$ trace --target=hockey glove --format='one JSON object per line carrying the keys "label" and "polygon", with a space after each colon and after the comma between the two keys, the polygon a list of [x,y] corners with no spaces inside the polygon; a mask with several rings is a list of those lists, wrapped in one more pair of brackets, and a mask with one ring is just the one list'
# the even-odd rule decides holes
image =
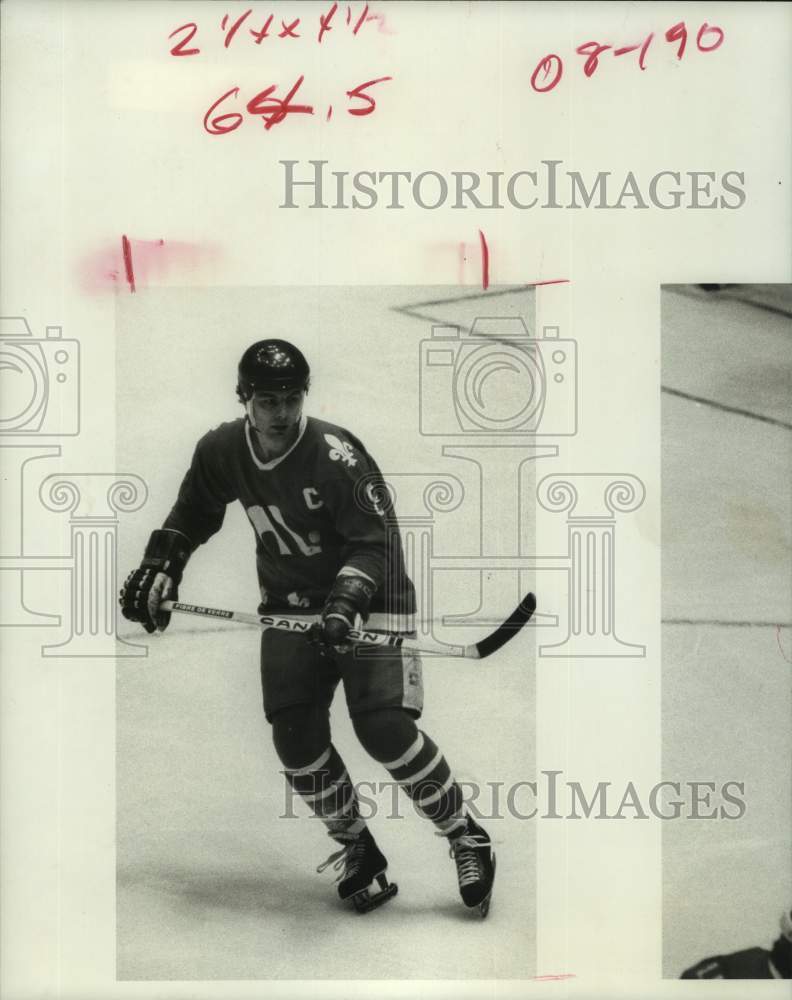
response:
{"label": "hockey glove", "polygon": [[164,631],[170,620],[170,612],[159,612],[159,604],[166,599],[176,600],[184,569],[192,550],[190,540],[178,531],[163,529],[153,532],[146,548],[141,566],[129,574],[120,593],[120,603],[123,616],[131,621],[140,622],[147,632]]}
{"label": "hockey glove", "polygon": [[737,952],[705,959],[683,973],[680,979],[768,979],[775,978],[770,963],[770,954],[766,949],[756,947]]}
{"label": "hockey glove", "polygon": [[359,575],[338,575],[328,596],[321,614],[321,625],[314,638],[321,646],[346,649],[345,641],[350,629],[355,628],[359,618],[365,621],[368,616],[369,607],[376,588],[372,582]]}

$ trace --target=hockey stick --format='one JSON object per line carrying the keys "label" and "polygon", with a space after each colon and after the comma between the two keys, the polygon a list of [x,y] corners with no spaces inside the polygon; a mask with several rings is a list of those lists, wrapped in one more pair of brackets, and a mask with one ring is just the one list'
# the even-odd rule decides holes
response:
{"label": "hockey stick", "polygon": [[[395,648],[413,652],[474,659],[484,659],[499,649],[517,634],[530,619],[536,607],[535,595],[529,592],[508,618],[491,633],[476,643],[465,645],[455,645],[411,638],[396,632],[382,632],[353,629],[348,634],[348,639],[362,646]],[[188,604],[176,601],[163,601],[160,606],[163,611],[180,613],[220,619],[258,626],[263,629],[273,628],[294,633],[308,633],[316,622],[281,616],[263,616]]]}

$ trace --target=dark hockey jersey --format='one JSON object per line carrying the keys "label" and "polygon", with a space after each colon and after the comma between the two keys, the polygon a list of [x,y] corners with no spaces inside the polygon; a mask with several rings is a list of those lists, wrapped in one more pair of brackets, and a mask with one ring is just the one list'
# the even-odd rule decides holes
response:
{"label": "dark hockey jersey", "polygon": [[303,417],[297,442],[282,457],[264,463],[253,450],[252,429],[245,418],[226,423],[207,433],[198,443],[174,505],[163,526],[185,533],[194,547],[207,541],[222,525],[227,504],[239,499],[256,534],[257,569],[262,602],[270,609],[320,609],[339,570],[345,567],[367,575],[378,586],[370,610],[409,615],[415,610],[414,588],[406,573],[400,536],[394,512],[386,503],[381,472],[360,441],[342,427],[310,417]]}

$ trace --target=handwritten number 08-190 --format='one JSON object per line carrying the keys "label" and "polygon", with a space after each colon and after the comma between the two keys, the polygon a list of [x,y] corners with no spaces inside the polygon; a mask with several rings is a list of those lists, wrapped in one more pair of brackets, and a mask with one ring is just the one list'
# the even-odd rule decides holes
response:
{"label": "handwritten number 08-190", "polygon": [[[635,51],[639,52],[638,65],[642,71],[646,69],[646,55],[656,35],[652,32],[641,41],[635,44],[615,48],[609,44],[604,44],[594,41],[588,41],[578,46],[575,51],[578,55],[586,57],[583,66],[584,75],[589,79],[598,68],[601,56],[609,50],[614,57],[620,57]],[[538,62],[530,78],[531,88],[538,93],[546,93],[554,89],[563,76],[564,68],[563,60],[557,53],[548,53]],[[703,53],[709,53],[719,48],[724,41],[725,33],[720,27],[703,22],[696,33],[696,48]],[[684,22],[679,22],[664,32],[665,41],[677,43],[676,60],[682,60],[688,41],[688,30]]]}

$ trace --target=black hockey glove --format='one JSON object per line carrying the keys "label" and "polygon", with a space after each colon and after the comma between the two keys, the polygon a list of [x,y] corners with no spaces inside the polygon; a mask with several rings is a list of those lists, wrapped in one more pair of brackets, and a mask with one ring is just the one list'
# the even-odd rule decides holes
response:
{"label": "black hockey glove", "polygon": [[770,963],[771,955],[766,949],[757,947],[725,955],[712,957],[701,961],[683,973],[680,979],[768,979],[775,978]]}
{"label": "black hockey glove", "polygon": [[358,617],[365,621],[368,616],[369,607],[376,588],[374,584],[361,576],[353,575],[338,575],[328,596],[321,614],[321,623],[314,633],[313,640],[323,647],[346,648],[345,640],[350,629],[355,628]]}
{"label": "black hockey glove", "polygon": [[147,632],[164,631],[170,620],[170,612],[159,612],[159,604],[166,599],[176,600],[184,569],[192,550],[192,545],[186,536],[175,530],[161,529],[153,532],[148,542],[140,568],[129,574],[120,593],[120,603],[123,616],[131,621],[140,622]]}

